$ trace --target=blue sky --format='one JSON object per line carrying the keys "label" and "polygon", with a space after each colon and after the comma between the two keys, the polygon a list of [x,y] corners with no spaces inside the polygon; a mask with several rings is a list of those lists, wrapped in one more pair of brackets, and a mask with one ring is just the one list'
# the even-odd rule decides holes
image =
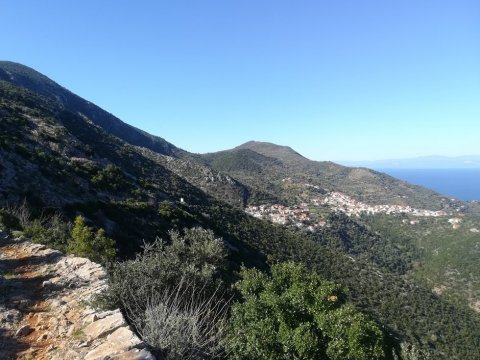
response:
{"label": "blue sky", "polygon": [[478,0],[329,1],[237,0],[114,1],[0,0],[0,59],[20,62],[36,69],[83,97],[95,103],[129,123],[161,137],[189,151],[208,152],[230,148],[252,139],[287,145],[315,160],[368,160],[411,157],[434,154],[452,156],[480,153],[480,4]]}

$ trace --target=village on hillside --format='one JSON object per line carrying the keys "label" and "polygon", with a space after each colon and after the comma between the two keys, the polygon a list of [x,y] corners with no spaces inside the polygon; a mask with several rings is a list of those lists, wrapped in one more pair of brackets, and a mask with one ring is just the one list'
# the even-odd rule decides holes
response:
{"label": "village on hillside", "polygon": [[[257,218],[266,219],[274,223],[285,225],[293,225],[313,232],[316,228],[328,226],[327,221],[317,218],[317,216],[312,216],[311,210],[309,206],[318,207],[326,207],[335,212],[340,212],[349,216],[359,216],[362,214],[374,215],[375,214],[384,214],[388,215],[399,214],[406,214],[418,217],[440,217],[449,215],[443,210],[438,211],[423,209],[417,209],[409,206],[399,205],[369,205],[356,200],[349,196],[339,192],[330,192],[321,197],[319,196],[311,198],[309,203],[304,202],[299,205],[290,206],[286,206],[278,204],[253,206],[246,207],[245,212]],[[455,228],[459,226],[459,221],[456,217],[454,221],[449,221]],[[408,223],[413,225],[419,222],[417,220],[412,220]]]}
{"label": "village on hillside", "polygon": [[422,209],[416,209],[409,206],[401,205],[369,205],[356,200],[340,192],[332,192],[323,198],[315,198],[311,200],[314,205],[322,205],[320,204],[328,205],[333,209],[331,210],[342,212],[349,216],[353,215],[358,216],[363,213],[370,214],[378,214],[382,213],[387,215],[403,213],[421,217],[435,217],[446,216],[447,214],[444,210],[437,211]]}

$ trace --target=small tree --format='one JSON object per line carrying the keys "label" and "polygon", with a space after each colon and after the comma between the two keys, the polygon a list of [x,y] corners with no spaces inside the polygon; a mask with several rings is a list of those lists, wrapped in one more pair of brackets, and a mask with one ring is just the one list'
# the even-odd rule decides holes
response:
{"label": "small tree", "polygon": [[115,241],[105,236],[105,231],[102,229],[98,229],[96,233],[89,227],[85,223],[85,219],[81,216],[77,216],[75,220],[71,235],[72,235],[72,240],[68,247],[68,251],[78,256],[86,257],[93,261],[103,263],[113,259],[116,254]]}
{"label": "small tree", "polygon": [[376,324],[353,308],[344,304],[344,294],[339,285],[321,279],[318,274],[309,272],[302,266],[289,263],[285,263],[272,266],[270,277],[256,270],[243,269],[241,273],[242,279],[237,286],[244,299],[244,303],[238,303],[233,306],[226,345],[232,359],[305,359],[358,360],[372,360],[384,358],[383,347],[383,334]]}

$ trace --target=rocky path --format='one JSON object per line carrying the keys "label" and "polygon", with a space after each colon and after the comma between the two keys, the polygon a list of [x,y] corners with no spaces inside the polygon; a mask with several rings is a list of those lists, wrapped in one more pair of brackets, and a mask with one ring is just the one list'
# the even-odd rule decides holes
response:
{"label": "rocky path", "polygon": [[101,266],[91,262],[87,259],[63,255],[62,253],[28,241],[9,238],[6,233],[0,230],[0,298],[0,359],[25,359],[54,360],[83,359],[150,360],[154,358],[145,345],[128,327],[120,311],[97,312],[88,305],[91,296],[105,287],[105,273]]}

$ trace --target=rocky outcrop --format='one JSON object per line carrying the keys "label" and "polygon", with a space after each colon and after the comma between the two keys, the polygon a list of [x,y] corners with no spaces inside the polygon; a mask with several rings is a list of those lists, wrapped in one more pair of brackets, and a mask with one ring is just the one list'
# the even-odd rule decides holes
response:
{"label": "rocky outcrop", "polygon": [[106,273],[102,267],[84,258],[65,256],[60,252],[26,240],[11,239],[0,229],[0,297],[0,358],[65,360],[72,359],[101,360],[99,359],[145,360],[156,359],[146,348],[146,344],[137,337],[128,326],[120,310],[98,312],[89,305],[92,296],[106,287]]}

